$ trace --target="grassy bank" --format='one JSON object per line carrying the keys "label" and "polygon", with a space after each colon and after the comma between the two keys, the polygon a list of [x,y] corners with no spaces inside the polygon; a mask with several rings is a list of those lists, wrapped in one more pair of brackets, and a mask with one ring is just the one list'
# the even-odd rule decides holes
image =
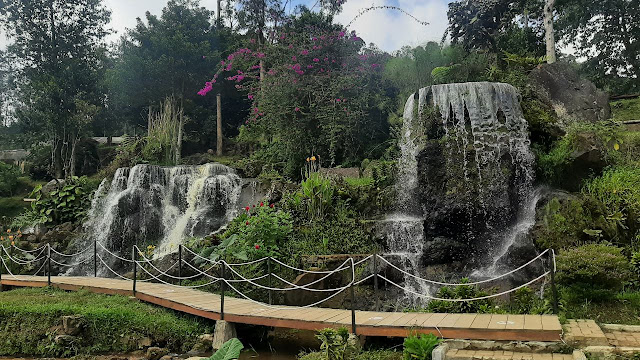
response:
{"label": "grassy bank", "polygon": [[[198,335],[211,330],[208,324],[194,318],[181,316],[173,312],[121,296],[111,296],[95,294],[84,291],[74,292],[46,289],[19,289],[0,293],[0,356],[72,356],[78,354],[123,353],[136,350],[150,343],[178,352],[185,352],[191,349]],[[62,316],[79,315],[84,328],[81,333],[73,337],[61,337]]]}

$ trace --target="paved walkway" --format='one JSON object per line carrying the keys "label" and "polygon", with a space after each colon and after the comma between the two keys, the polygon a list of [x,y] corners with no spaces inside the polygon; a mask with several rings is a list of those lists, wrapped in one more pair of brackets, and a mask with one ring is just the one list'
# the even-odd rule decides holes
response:
{"label": "paved walkway", "polygon": [[[445,338],[489,340],[561,341],[562,328],[557,317],[550,315],[453,314],[431,313],[400,313],[356,311],[356,331],[358,335],[372,336],[405,337],[411,333],[431,333]],[[178,311],[218,321],[221,317],[221,299],[219,295],[186,288],[162,284],[137,282],[137,293],[133,294],[131,281],[106,278],[80,277],[51,277],[52,286],[67,290],[87,289],[92,292],[133,296],[141,300]],[[225,297],[224,320],[231,322],[295,329],[314,330],[330,327],[343,327],[352,328],[351,311],[345,310],[321,308],[275,307],[242,299]],[[29,287],[47,287],[47,278],[36,276],[3,276],[1,283],[8,286]]]}

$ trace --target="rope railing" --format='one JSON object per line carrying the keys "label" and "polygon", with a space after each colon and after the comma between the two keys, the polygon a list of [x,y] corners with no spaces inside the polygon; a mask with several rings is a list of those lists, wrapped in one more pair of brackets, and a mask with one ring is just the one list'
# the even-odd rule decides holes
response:
{"label": "rope railing", "polygon": [[[355,333],[355,301],[354,288],[372,279],[376,296],[376,309],[379,308],[379,279],[407,293],[423,299],[452,302],[469,302],[489,299],[504,296],[531,285],[551,275],[551,282],[554,299],[554,312],[557,312],[557,292],[555,286],[556,259],[554,250],[549,249],[542,252],[534,258],[512,270],[491,278],[470,282],[453,283],[428,279],[406,271],[381,255],[377,254],[370,255],[356,262],[352,256],[348,258],[332,270],[311,270],[299,268],[272,257],[267,257],[239,263],[229,263],[222,259],[218,260],[209,259],[182,245],[179,245],[179,259],[164,271],[136,245],[133,246],[131,260],[110,251],[102,242],[94,241],[93,245],[73,254],[66,254],[53,249],[48,243],[34,250],[20,249],[12,244],[11,249],[18,253],[13,253],[0,243],[0,281],[4,270],[14,278],[18,278],[10,269],[7,262],[30,267],[42,261],[34,276],[42,271],[48,278],[48,284],[51,286],[52,264],[59,268],[70,269],[93,262],[94,274],[97,278],[99,265],[108,274],[133,283],[133,292],[135,296],[137,282],[147,282],[152,281],[180,288],[197,289],[218,284],[221,301],[220,315],[224,320],[224,301],[227,287],[242,298],[260,305],[275,309],[291,309],[291,306],[281,307],[273,304],[272,292],[285,293],[291,291],[302,291],[327,295],[310,304],[296,308],[314,307],[326,302],[347,290],[350,290],[353,332]],[[544,262],[547,255],[551,261],[551,268],[533,279],[521,285],[493,294],[469,298],[442,298],[418,292],[391,279],[380,265],[397,272],[405,278],[432,285],[451,287],[462,286],[475,286],[497,281],[521,271],[537,261]],[[320,275],[317,279],[301,285],[297,284],[274,272],[271,265],[279,266],[281,270],[303,274]],[[349,280],[342,285],[330,288],[324,288],[317,286],[333,276],[349,270]],[[267,291],[269,296],[268,303],[251,298],[237,285],[246,285],[253,289]],[[113,265],[103,256],[107,256],[114,261],[120,261],[133,267],[133,277],[114,270]],[[357,280],[355,268],[372,262],[373,268],[371,273]],[[251,271],[263,271],[254,276],[245,276],[239,268],[253,265]],[[191,256],[191,260],[183,259],[183,249]],[[199,278],[205,279],[205,283],[192,283]],[[189,270],[190,274],[183,277],[183,269]],[[191,284],[182,284],[183,281],[191,281]],[[282,286],[272,285],[273,280]],[[177,266],[178,274],[172,273]],[[137,275],[140,268],[142,277]],[[266,265],[267,271],[262,270]],[[93,250],[92,257],[89,250]]]}

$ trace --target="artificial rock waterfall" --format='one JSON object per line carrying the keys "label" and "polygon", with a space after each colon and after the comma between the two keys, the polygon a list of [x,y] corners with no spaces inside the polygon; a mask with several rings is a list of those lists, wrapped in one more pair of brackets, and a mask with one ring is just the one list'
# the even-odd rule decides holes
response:
{"label": "artificial rock waterfall", "polygon": [[[405,267],[418,274],[428,267],[446,266],[459,274],[483,268],[497,269],[497,262],[508,264],[526,262],[534,252],[525,236],[531,226],[535,199],[533,188],[533,156],[531,152],[527,126],[520,107],[516,89],[509,84],[483,82],[437,85],[421,89],[407,100],[404,115],[404,123],[399,146],[401,150],[397,187],[397,203],[393,213],[387,219],[386,230],[389,248],[392,252],[405,255]],[[424,292],[428,290],[406,281],[413,290]],[[524,258],[521,252],[529,252]]]}

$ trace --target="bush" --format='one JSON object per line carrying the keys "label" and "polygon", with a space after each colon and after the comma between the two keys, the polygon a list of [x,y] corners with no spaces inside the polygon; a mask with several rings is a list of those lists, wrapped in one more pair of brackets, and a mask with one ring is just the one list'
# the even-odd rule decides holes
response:
{"label": "bush", "polygon": [[431,360],[433,349],[442,341],[433,334],[422,334],[418,335],[412,335],[404,339],[403,360]]}
{"label": "bush", "polygon": [[557,273],[556,277],[558,284],[571,289],[574,293],[578,294],[584,298],[596,300],[609,297],[623,289],[624,285],[631,280],[632,276],[629,262],[622,252],[621,248],[603,244],[589,244],[574,248],[560,251],[557,257]]}
{"label": "bush", "polygon": [[82,221],[90,205],[93,192],[93,184],[85,177],[72,177],[74,178],[68,179],[57,188],[48,193],[44,192],[41,185],[38,185],[33,191],[31,195],[35,200],[32,204],[32,210],[41,216],[46,218],[46,222],[52,224],[59,224],[67,222],[78,222]]}
{"label": "bush", "polygon": [[324,360],[351,360],[355,358],[359,352],[359,349],[355,341],[350,339],[349,332],[346,328],[335,329],[331,328],[320,330],[316,336],[321,342],[320,348]]}
{"label": "bush", "polygon": [[20,170],[16,166],[9,164],[0,161],[0,196],[7,197],[13,196],[16,193],[16,189],[18,185],[18,179],[20,176]]}
{"label": "bush", "polygon": [[275,209],[274,205],[267,205],[260,203],[258,207],[252,208],[248,207],[228,225],[227,229],[221,237],[222,242],[218,245],[203,250],[202,255],[216,261],[220,258],[233,259],[244,261],[258,259],[269,256],[282,258],[280,248],[292,232],[292,222],[290,214],[285,211]]}
{"label": "bush", "polygon": [[[488,313],[493,311],[494,305],[492,299],[482,299],[484,300],[466,301],[457,301],[455,302],[443,300],[434,300],[429,303],[427,308],[429,312],[444,313]],[[465,285],[450,287],[444,286],[438,290],[436,297],[443,299],[468,299],[481,297],[489,295],[487,291],[480,290],[477,286]],[[470,279],[463,278],[460,283],[468,283]]]}

